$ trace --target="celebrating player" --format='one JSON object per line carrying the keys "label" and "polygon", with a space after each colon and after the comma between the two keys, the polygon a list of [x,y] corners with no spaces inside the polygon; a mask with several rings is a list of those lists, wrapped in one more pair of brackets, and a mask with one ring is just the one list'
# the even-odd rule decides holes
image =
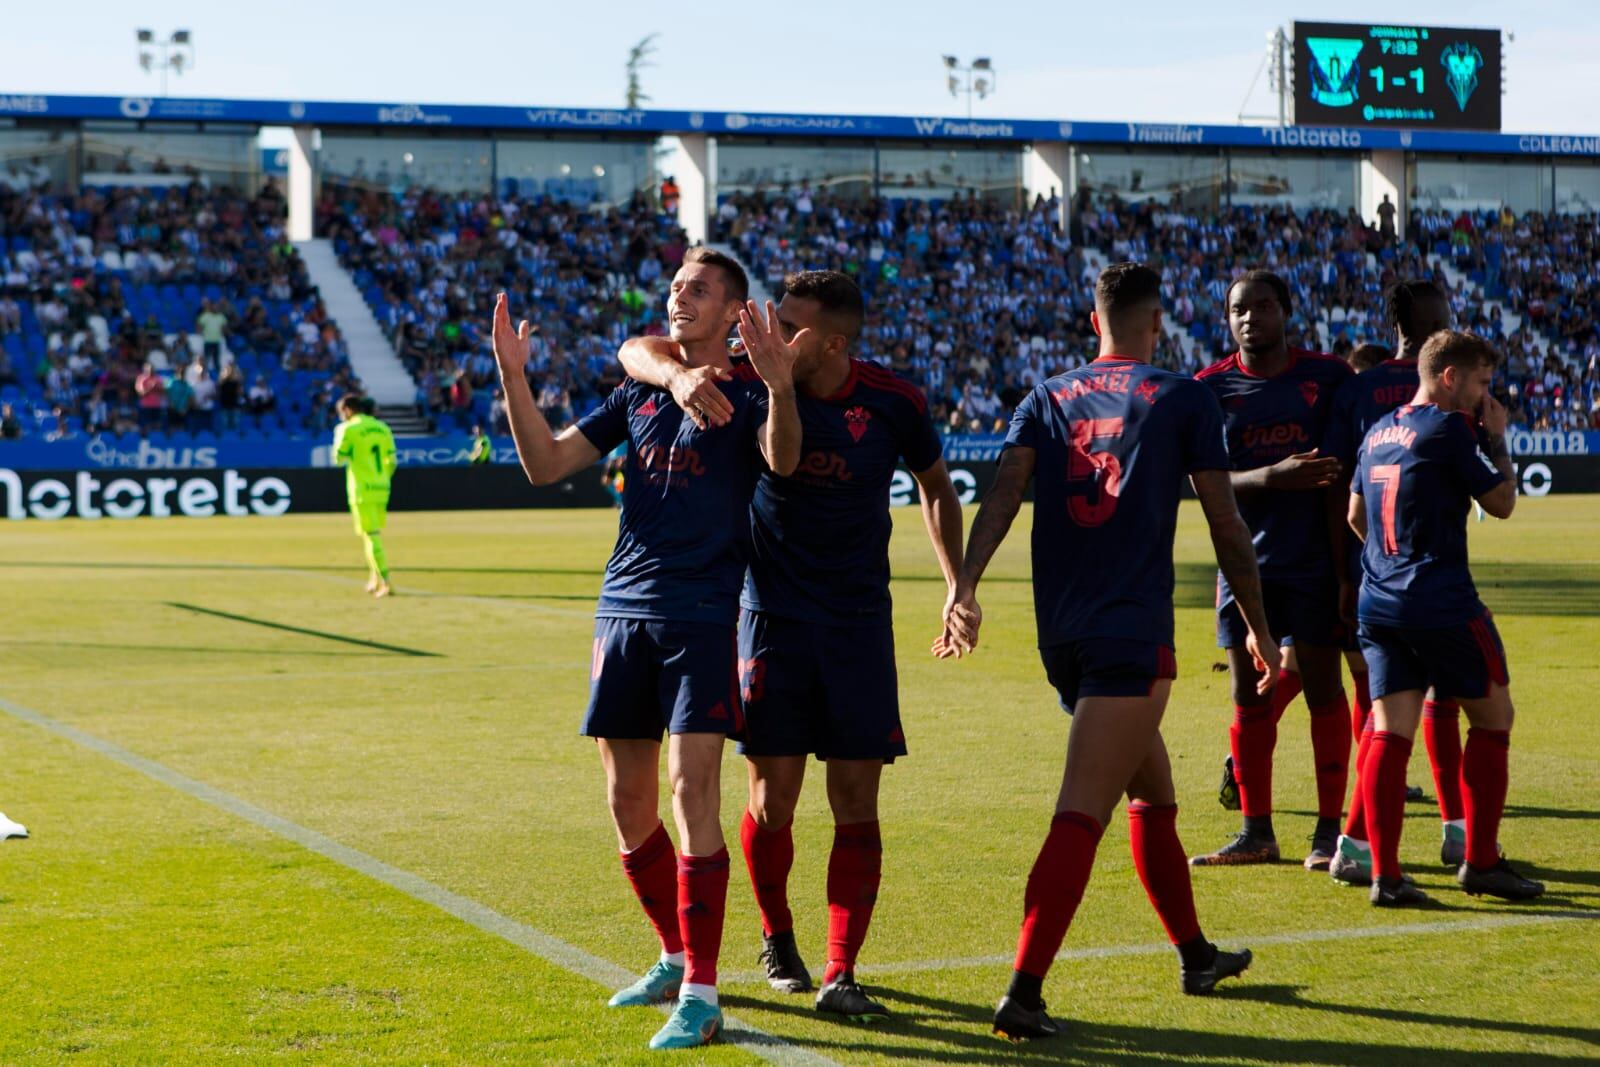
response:
{"label": "celebrating player", "polygon": [[[1503,647],[1491,615],[1477,596],[1468,565],[1466,517],[1474,498],[1488,514],[1505,520],[1513,511],[1517,494],[1505,437],[1507,413],[1488,391],[1497,357],[1487,343],[1471,334],[1441,330],[1422,347],[1418,368],[1420,382],[1413,400],[1378,421],[1366,435],[1350,489],[1348,521],[1363,542],[1363,577],[1357,610],[1362,648],[1371,673],[1374,730],[1359,772],[1373,852],[1372,904],[1390,907],[1424,903],[1427,895],[1403,878],[1397,853],[1404,815],[1405,771],[1427,688],[1460,702],[1471,725],[1462,760],[1461,779],[1465,788],[1466,850],[1457,878],[1466,892],[1519,900],[1540,896],[1545,887],[1518,874],[1498,853],[1497,834],[1507,790],[1508,748],[1514,714]],[[1486,437],[1487,456],[1478,441],[1479,428]]]}
{"label": "celebrating player", "polygon": [[1183,991],[1199,995],[1250,966],[1251,953],[1220,951],[1204,937],[1196,917],[1188,868],[1176,830],[1176,802],[1168,756],[1159,729],[1175,673],[1172,550],[1182,478],[1189,476],[1201,501],[1219,562],[1230,583],[1264,692],[1275,676],[1280,656],[1268,629],[1249,531],[1234,504],[1219,405],[1203,384],[1148,365],[1162,332],[1158,274],[1143,265],[1124,263],[1107,268],[1097,281],[1093,325],[1100,338],[1098,360],[1038,385],[1016,410],[993,487],[976,517],[938,651],[945,656],[971,650],[982,618],[975,592],[986,567],[1009,529],[1029,481],[1035,482],[1032,559],[1039,648],[1049,680],[1072,718],[1064,774],[1050,830],[1027,881],[1024,916],[1011,986],[996,1010],[994,1030],[1016,1041],[1059,1033],[1041,998],[1042,983],[1067,931],[1088,880],[1102,831],[1124,792],[1129,798],[1130,846],[1143,885],[1181,959]]}
{"label": "celebrating player", "polygon": [[381,535],[385,525],[392,479],[397,466],[397,453],[391,428],[367,412],[364,398],[356,394],[344,394],[337,403],[336,408],[342,420],[335,429],[332,452],[335,465],[346,467],[346,492],[357,535],[361,538],[369,572],[366,590],[378,599],[391,594],[390,573]]}
{"label": "celebrating player", "polygon": [[[751,491],[761,457],[781,473],[794,471],[800,438],[791,371],[800,346],[779,336],[776,318],[746,306],[748,280],[736,260],[700,247],[689,252],[671,284],[668,311],[671,333],[691,364],[730,370],[725,339],[737,321],[751,360],[720,387],[732,410],[727,425],[701,430],[658,388],[627,380],[575,426],[554,436],[533,400],[524,370],[529,354],[527,322],[513,330],[504,293],[497,298],[492,336],[518,455],[531,482],[547,485],[591,466],[625,440],[633,464],[625,483],[618,540],[606,570],[597,611],[589,704],[581,733],[598,739],[624,869],[661,943],[662,958],[640,980],[612,997],[612,1006],[644,1005],[678,997],[675,1012],[650,1043],[652,1048],[688,1048],[710,1041],[722,1024],[715,983],[729,865],[719,820],[721,754],[725,735],[737,729],[741,718],[733,630],[744,567],[742,545]],[[668,733],[668,773],[683,854],[678,858],[657,811],[662,731]]]}
{"label": "celebrating player", "polygon": [[[1447,294],[1432,280],[1396,282],[1385,294],[1386,311],[1397,332],[1398,356],[1362,371],[1337,390],[1330,418],[1323,452],[1338,459],[1346,476],[1353,472],[1362,439],[1378,420],[1415,396],[1419,383],[1416,361],[1427,338],[1450,326],[1451,311]],[[1435,699],[1432,693],[1423,705],[1422,731],[1433,772],[1443,827],[1440,861],[1453,870],[1465,860],[1465,824],[1460,782],[1461,748],[1459,710],[1453,701]],[[1353,650],[1346,644],[1356,695],[1351,727],[1357,743],[1354,780],[1346,823],[1329,870],[1335,880],[1366,886],[1372,881],[1372,863],[1359,770],[1371,737],[1369,677],[1357,643]],[[1361,544],[1340,529],[1335,536],[1336,550],[1341,542],[1349,584],[1342,589],[1341,615],[1353,623],[1356,593],[1361,583]]]}
{"label": "celebrating player", "polygon": [[1310,717],[1319,814],[1305,868],[1325,871],[1335,852],[1350,750],[1349,711],[1342,685],[1338,577],[1332,562],[1330,527],[1338,520],[1343,494],[1337,492],[1338,460],[1318,455],[1334,393],[1353,373],[1340,359],[1287,346],[1286,321],[1292,308],[1288,286],[1274,273],[1257,270],[1243,275],[1227,290],[1228,323],[1240,350],[1196,375],[1220,400],[1239,508],[1252,532],[1271,633],[1293,642],[1299,672],[1284,670],[1265,687],[1244,642],[1246,629],[1226,574],[1218,578],[1218,644],[1228,651],[1235,713],[1230,732],[1231,766],[1243,814],[1243,828],[1223,847],[1190,860],[1195,865],[1277,863],[1280,853],[1272,818],[1273,757],[1280,717],[1303,686]]}
{"label": "celebrating player", "polygon": [[[860,1020],[887,1017],[887,1010],[864,992],[854,978],[854,963],[866,936],[879,885],[882,849],[877,802],[883,765],[907,753],[899,715],[889,584],[889,484],[902,458],[921,488],[922,513],[941,571],[952,588],[961,557],[961,512],[922,393],[892,372],[850,355],[863,323],[863,298],[854,280],[837,270],[789,274],[777,312],[783,332],[800,350],[794,369],[802,437],[800,468],[786,478],[764,471],[757,484],[751,514],[753,541],[739,630],[739,652],[747,721],[742,751],[749,761],[749,803],[741,825],[741,841],[762,917],[768,983],[782,992],[805,992],[812,982],[796,945],[787,882],[794,855],[792,824],[810,754],[826,761],[827,791],[836,826],[827,877],[829,922],[827,966],[816,1002],[818,1010]],[[683,366],[670,342],[635,338],[621,352],[629,373],[667,388],[695,418],[715,424],[729,417],[726,402],[708,374]]]}

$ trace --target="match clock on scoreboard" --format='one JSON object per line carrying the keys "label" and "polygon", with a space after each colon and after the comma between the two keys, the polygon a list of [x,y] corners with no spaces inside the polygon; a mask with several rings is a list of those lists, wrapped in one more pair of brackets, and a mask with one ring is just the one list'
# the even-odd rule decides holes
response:
{"label": "match clock on scoreboard", "polygon": [[1501,126],[1501,35],[1499,30],[1392,25],[1295,22],[1294,27],[1294,95],[1296,124],[1484,130],[1498,131]]}

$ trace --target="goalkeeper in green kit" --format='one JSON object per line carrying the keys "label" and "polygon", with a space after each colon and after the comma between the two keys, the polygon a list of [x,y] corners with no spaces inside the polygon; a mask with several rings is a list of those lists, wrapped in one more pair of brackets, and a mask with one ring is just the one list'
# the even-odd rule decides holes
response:
{"label": "goalkeeper in green kit", "polygon": [[397,465],[397,454],[392,432],[386,424],[367,413],[367,400],[357,394],[345,394],[336,405],[341,421],[334,431],[333,456],[335,464],[346,468],[347,497],[357,533],[362,539],[369,570],[368,592],[381,599],[393,592],[389,579],[389,571],[381,537],[386,518],[392,477]]}

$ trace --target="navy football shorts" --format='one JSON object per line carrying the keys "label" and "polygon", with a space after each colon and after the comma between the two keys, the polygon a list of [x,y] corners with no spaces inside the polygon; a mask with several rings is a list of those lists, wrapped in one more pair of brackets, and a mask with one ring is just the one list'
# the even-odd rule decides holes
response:
{"label": "navy football shorts", "polygon": [[1400,627],[1364,622],[1360,626],[1360,640],[1369,671],[1369,689],[1374,700],[1392,693],[1435,688],[1437,698],[1480,699],[1489,695],[1491,683],[1508,686],[1509,674],[1501,638],[1488,610],[1469,622],[1441,628]]}
{"label": "navy football shorts", "polygon": [[1080,697],[1148,697],[1159,679],[1174,679],[1178,673],[1173,649],[1156,643],[1124,638],[1087,638],[1039,649],[1048,680],[1058,693],[1063,710],[1071,715]]}
{"label": "navy football shorts", "polygon": [[747,726],[738,750],[746,756],[800,756],[813,754],[822,759],[879,760],[889,763],[908,753],[900,720],[893,631],[889,625],[848,627],[803,622],[744,610],[738,628],[738,659]]}
{"label": "navy football shorts", "polygon": [[[1344,646],[1344,628],[1339,616],[1337,582],[1330,576],[1326,578],[1286,580],[1262,579],[1264,605],[1271,634],[1282,644],[1297,643],[1315,646]],[[1218,648],[1244,648],[1247,631],[1242,613],[1226,584],[1218,577],[1217,636]]]}
{"label": "navy football shorts", "polygon": [[743,717],[739,697],[734,635],[731,627],[702,623],[600,617],[596,620],[589,701],[580,733],[594,738],[660,740],[663,733],[739,733]]}

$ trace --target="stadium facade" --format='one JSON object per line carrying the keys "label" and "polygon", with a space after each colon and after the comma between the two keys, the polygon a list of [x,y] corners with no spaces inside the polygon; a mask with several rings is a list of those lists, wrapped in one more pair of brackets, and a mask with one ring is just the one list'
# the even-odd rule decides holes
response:
{"label": "stadium facade", "polygon": [[[293,240],[313,237],[319,183],[325,178],[393,190],[424,184],[450,193],[509,188],[578,200],[622,203],[636,192],[656,192],[669,145],[682,225],[693,239],[704,239],[719,197],[739,191],[809,184],[838,194],[939,199],[970,191],[1002,201],[1082,189],[1131,201],[1172,199],[1197,212],[1237,203],[1357,211],[1370,222],[1387,196],[1402,233],[1410,208],[1592,213],[1600,203],[1600,136],[1303,126],[1254,126],[583,108],[82,96],[0,93],[0,181],[48,180],[71,190],[85,184],[164,184],[196,175],[209,182],[250,190],[283,165]],[[289,147],[278,153],[259,150],[262,127],[287,127]]]}

